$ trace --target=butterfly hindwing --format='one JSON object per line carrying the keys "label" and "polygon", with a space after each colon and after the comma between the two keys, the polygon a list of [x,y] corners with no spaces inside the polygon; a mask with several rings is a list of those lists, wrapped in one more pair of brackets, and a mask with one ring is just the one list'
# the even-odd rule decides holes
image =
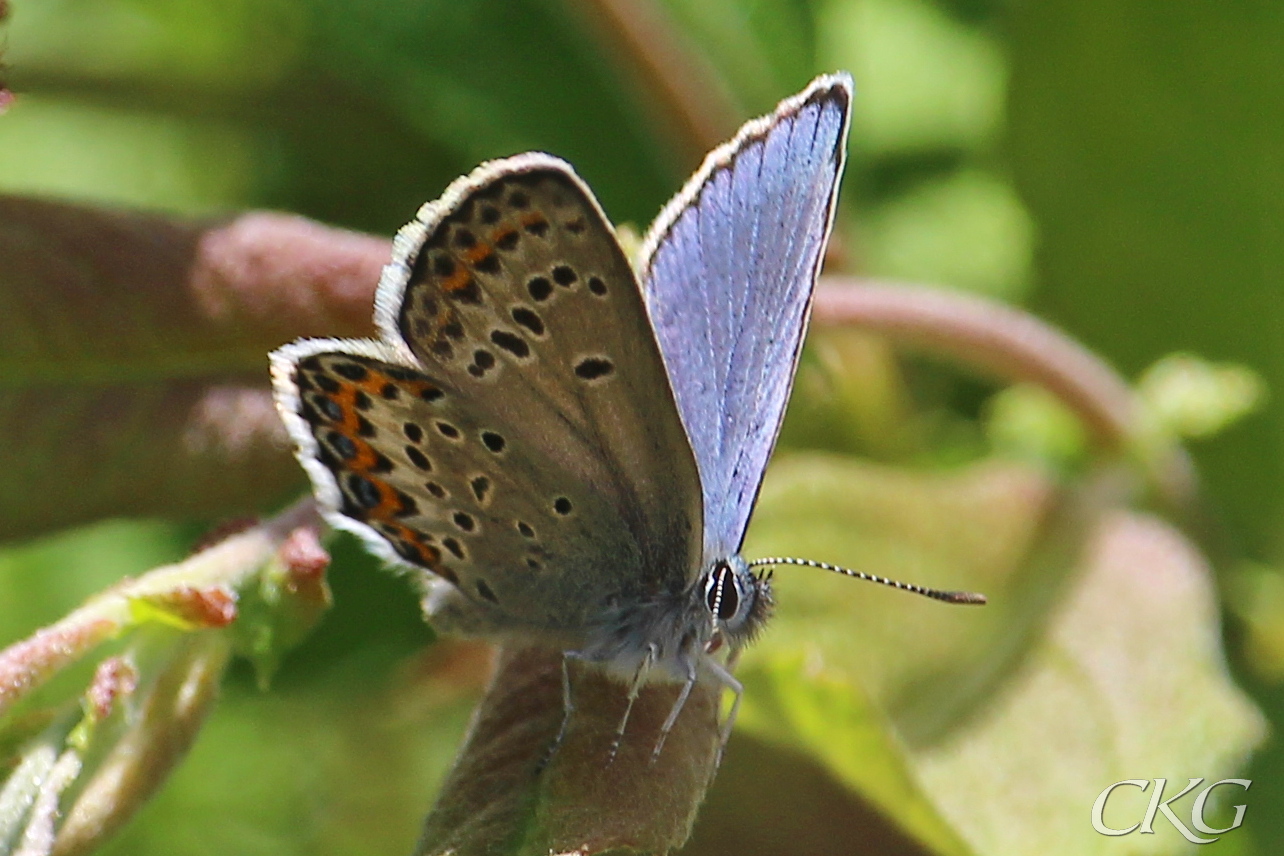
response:
{"label": "butterfly hindwing", "polygon": [[844,159],[852,85],[846,74],[818,78],[807,90],[781,104],[775,114],[746,125],[732,141],[711,153],[699,171],[658,217],[643,246],[640,268],[648,306],[683,420],[691,438],[702,481],[704,513],[704,560],[738,553],[761,480],[783,418],[809,314],[812,293],[831,225]]}

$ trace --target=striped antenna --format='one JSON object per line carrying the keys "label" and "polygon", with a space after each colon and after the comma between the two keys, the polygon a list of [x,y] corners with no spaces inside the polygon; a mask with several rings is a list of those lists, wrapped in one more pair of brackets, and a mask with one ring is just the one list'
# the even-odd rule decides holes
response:
{"label": "striped antenna", "polygon": [[988,601],[984,594],[962,591],[948,591],[929,588],[899,581],[814,560],[783,557],[760,558],[747,563],[750,568],[779,565],[791,565],[811,567],[827,570],[847,576],[896,588],[948,603],[957,604],[984,604]]}

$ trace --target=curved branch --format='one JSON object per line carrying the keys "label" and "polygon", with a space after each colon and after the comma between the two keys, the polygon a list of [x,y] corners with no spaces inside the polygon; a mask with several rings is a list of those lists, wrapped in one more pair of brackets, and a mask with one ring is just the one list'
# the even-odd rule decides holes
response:
{"label": "curved branch", "polygon": [[1021,310],[972,295],[917,285],[886,283],[829,275],[822,277],[815,296],[814,321],[822,325],[852,325],[957,359],[962,363],[989,371],[1006,380],[1035,382],[1054,394],[1075,412],[1104,447],[1133,455],[1161,502],[1185,526],[1207,542],[1210,525],[1200,507],[1197,475],[1188,454],[1176,441],[1151,431],[1128,383],[1102,359],[1064,333]]}

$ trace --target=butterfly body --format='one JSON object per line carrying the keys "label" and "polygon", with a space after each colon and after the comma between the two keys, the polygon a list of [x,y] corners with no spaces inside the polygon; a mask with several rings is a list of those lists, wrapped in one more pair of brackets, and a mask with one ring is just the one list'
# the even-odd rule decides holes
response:
{"label": "butterfly body", "polygon": [[654,679],[691,685],[705,672],[736,687],[717,652],[740,649],[764,623],[771,606],[770,586],[738,556],[748,519],[783,416],[831,223],[844,152],[852,85],[846,75],[824,76],[715,151],[651,227],[635,271],[596,200],[568,164],[549,155],[530,153],[483,165],[453,185],[398,234],[376,296],[377,340],[301,340],[272,355],[276,400],[323,510],[336,526],[359,534],[379,555],[422,576],[430,620],[441,631],[548,644],[639,686]]}

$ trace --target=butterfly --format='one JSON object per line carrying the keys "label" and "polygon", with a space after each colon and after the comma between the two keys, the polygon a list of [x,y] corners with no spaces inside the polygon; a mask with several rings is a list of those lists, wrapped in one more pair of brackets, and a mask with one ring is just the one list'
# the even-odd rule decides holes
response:
{"label": "butterfly", "polygon": [[423,576],[429,620],[438,631],[543,644],[604,669],[630,684],[630,703],[649,680],[682,685],[661,735],[658,751],[696,681],[706,674],[741,695],[727,662],[761,630],[773,606],[769,576],[750,565],[739,551],[783,419],[835,210],[849,124],[852,84],[846,73],[822,76],[715,150],[655,220],[633,265],[597,200],[567,162],[543,153],[526,153],[484,164],[454,183],[399,233],[376,293],[374,340],[301,339],[271,355],[276,400],[321,507],[332,525],[355,533],[383,558]]}

